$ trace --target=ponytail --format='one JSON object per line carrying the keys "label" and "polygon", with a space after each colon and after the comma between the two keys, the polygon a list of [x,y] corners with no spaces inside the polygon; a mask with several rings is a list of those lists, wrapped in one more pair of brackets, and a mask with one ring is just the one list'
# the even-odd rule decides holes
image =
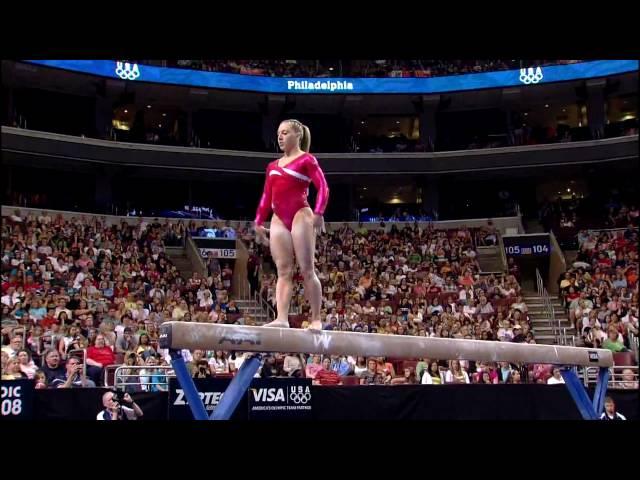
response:
{"label": "ponytail", "polygon": [[311,139],[310,131],[308,127],[306,125],[302,124],[301,123],[302,133],[300,140],[300,147],[303,151],[308,153],[310,149]]}

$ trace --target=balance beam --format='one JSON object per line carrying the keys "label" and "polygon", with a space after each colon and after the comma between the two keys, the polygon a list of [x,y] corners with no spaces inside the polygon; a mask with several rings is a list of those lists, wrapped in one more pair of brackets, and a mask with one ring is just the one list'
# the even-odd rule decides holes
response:
{"label": "balance beam", "polygon": [[172,350],[188,349],[217,350],[230,350],[252,352],[289,352],[330,355],[375,356],[403,358],[424,358],[448,360],[454,359],[493,362],[530,363],[608,367],[614,366],[612,351],[602,349],[478,340],[471,340],[334,331],[315,332],[301,329],[246,326],[191,322],[169,321],[160,326],[159,347]]}

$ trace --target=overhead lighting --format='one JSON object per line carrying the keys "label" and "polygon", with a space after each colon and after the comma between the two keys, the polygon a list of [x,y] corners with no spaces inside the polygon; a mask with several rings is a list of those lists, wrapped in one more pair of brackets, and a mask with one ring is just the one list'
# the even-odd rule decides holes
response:
{"label": "overhead lighting", "polygon": [[365,124],[365,121],[361,121],[361,124]]}
{"label": "overhead lighting", "polygon": [[128,111],[126,108],[124,111],[125,114],[129,112]]}
{"label": "overhead lighting", "polygon": [[522,126],[525,127],[526,125],[526,123],[523,123]]}
{"label": "overhead lighting", "polygon": [[332,71],[335,69],[332,67],[330,67],[329,70]]}
{"label": "overhead lighting", "polygon": [[400,124],[400,121],[396,121],[396,124]]}
{"label": "overhead lighting", "polygon": [[164,113],[162,115],[163,117],[167,117],[165,116],[168,114]]}
{"label": "overhead lighting", "polygon": [[151,105],[147,105],[147,108],[150,109],[151,107]]}
{"label": "overhead lighting", "polygon": [[367,190],[367,187],[363,187],[363,190]]}
{"label": "overhead lighting", "polygon": [[549,108],[549,104],[545,104],[545,108]]}
{"label": "overhead lighting", "polygon": [[526,112],[525,111],[524,116],[528,116],[528,113]]}
{"label": "overhead lighting", "polygon": [[563,107],[562,112],[566,112],[566,108],[565,110]]}
{"label": "overhead lighting", "polygon": [[569,188],[567,188],[567,192],[571,192],[571,189]]}
{"label": "overhead lighting", "polygon": [[162,124],[158,124],[158,127],[161,128],[162,128]]}

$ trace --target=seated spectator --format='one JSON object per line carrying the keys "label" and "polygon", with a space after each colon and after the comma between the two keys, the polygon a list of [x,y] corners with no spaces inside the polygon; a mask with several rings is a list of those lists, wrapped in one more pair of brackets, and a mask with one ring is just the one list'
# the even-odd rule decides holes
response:
{"label": "seated spectator", "polygon": [[625,346],[620,337],[621,336],[618,330],[614,327],[609,327],[607,339],[602,343],[602,348],[607,349],[613,352],[620,352],[627,351]]}
{"label": "seated spectator", "polygon": [[445,383],[464,383],[469,384],[470,382],[467,372],[462,369],[459,360],[451,360],[449,363],[449,368],[445,374]]}
{"label": "seated spectator", "polygon": [[357,357],[356,361],[356,365],[354,367],[354,374],[359,377],[361,377],[363,373],[367,371],[367,368],[366,361],[365,357]]}
{"label": "seated spectator", "polygon": [[330,355],[331,364],[330,362],[330,368],[341,376],[346,376],[352,373],[353,367],[348,361],[346,357],[342,356],[334,355]]}
{"label": "seated spectator", "polygon": [[33,379],[38,368],[33,361],[30,352],[26,349],[22,349],[18,351],[17,356],[21,370],[29,379]]}
{"label": "seated spectator", "polygon": [[56,349],[50,348],[44,352],[44,365],[42,366],[42,370],[45,375],[47,385],[50,385],[56,379],[61,379],[64,381],[66,378],[66,369],[60,362],[60,354]]}
{"label": "seated spectator", "polygon": [[[135,368],[123,368],[119,373],[121,380],[124,384],[124,391],[128,393],[133,393],[142,391],[140,381],[139,370]],[[127,351],[124,356],[124,367],[135,367],[144,362],[132,351]]]}
{"label": "seated spectator", "polygon": [[367,370],[360,377],[360,384],[363,385],[384,384],[384,376],[378,372],[378,361],[374,358],[369,358],[367,362]]}
{"label": "seated spectator", "polygon": [[507,383],[512,384],[521,384],[523,383],[520,371],[514,369],[509,376]]}
{"label": "seated spectator", "polygon": [[116,341],[115,346],[116,353],[124,353],[130,351],[135,351],[138,345],[136,341],[131,328],[126,326],[123,331],[123,335],[119,337]]}
{"label": "seated spectator", "polygon": [[11,338],[10,344],[2,348],[2,352],[4,352],[11,358],[17,355],[17,353],[21,350],[22,346],[22,336],[16,335]]}
{"label": "seated spectator", "polygon": [[195,362],[194,363],[193,374],[193,378],[211,378],[212,374],[209,364],[207,360],[202,358]]}
{"label": "seated spectator", "polygon": [[[192,350],[191,358],[186,364],[187,368],[190,373],[192,377],[195,377],[202,365],[201,362],[204,358],[205,351],[198,349]],[[207,364],[207,370],[208,368],[208,361]],[[153,355],[147,355],[150,356],[155,356]]]}
{"label": "seated spectator", "polygon": [[136,354],[140,356],[145,359],[150,355],[155,355],[156,351],[151,343],[150,336],[146,333],[142,333],[139,337],[137,346],[136,350]]}
{"label": "seated spectator", "polygon": [[399,377],[396,377],[391,380],[391,385],[402,384],[418,384],[415,373],[413,369],[409,367],[405,367],[403,372],[403,376]]}
{"label": "seated spectator", "polygon": [[547,380],[547,384],[549,385],[560,384],[564,384],[565,382],[560,372],[560,368],[558,367],[553,367],[552,374],[552,376]]}
{"label": "seated spectator", "polygon": [[482,384],[494,384],[494,383],[491,378],[490,373],[489,371],[485,370],[483,371],[482,371],[477,382],[475,383]]}
{"label": "seated spectator", "polygon": [[209,360],[209,365],[211,370],[213,374],[220,374],[229,373],[229,364],[225,352],[221,350],[216,350],[213,355]]}
{"label": "seated spectator", "polygon": [[35,389],[46,389],[47,387],[46,376],[42,370],[37,370],[35,376],[34,375],[35,385]]}
{"label": "seated spectator", "polygon": [[437,361],[433,361],[429,364],[429,368],[425,370],[422,375],[421,384],[437,385],[444,384],[443,380],[442,375],[440,371],[440,367]]}
{"label": "seated spectator", "polygon": [[639,387],[638,381],[636,376],[631,368],[624,368],[621,375],[622,377],[622,381],[617,382],[617,388],[626,389],[630,389],[637,390]]}
{"label": "seated spectator", "polygon": [[143,391],[149,392],[168,391],[168,384],[166,376],[160,369],[156,368],[158,362],[155,356],[149,355],[145,362],[145,368],[140,370],[140,383]]}
{"label": "seated spectator", "polygon": [[[602,348],[603,342],[607,340],[608,336],[597,323],[590,329],[586,335],[585,340],[585,345],[590,346],[594,348]],[[616,336],[617,339],[617,333]]]}
{"label": "seated spectator", "polygon": [[291,353],[285,356],[283,369],[286,374],[291,377],[301,377],[304,371],[303,367],[304,363],[300,355]]}
{"label": "seated spectator", "polygon": [[26,379],[28,378],[26,374],[22,372],[20,364],[17,355],[8,359],[2,373],[2,380],[11,380]]}
{"label": "seated spectator", "polygon": [[308,364],[305,368],[305,372],[306,378],[314,379],[317,372],[324,368],[321,361],[321,356],[317,354],[313,354],[311,358],[312,358],[312,363]]}
{"label": "seated spectator", "polygon": [[276,363],[276,359],[274,355],[267,355],[264,360],[260,373],[260,378],[266,378],[284,376],[284,374],[281,370]]}
{"label": "seated spectator", "polygon": [[329,357],[325,357],[322,362],[321,369],[317,370],[317,371],[313,380],[313,385],[341,385],[342,381],[339,374],[335,370],[331,368],[331,360]]}
{"label": "seated spectator", "polygon": [[104,372],[104,368],[115,363],[115,354],[112,348],[105,343],[105,337],[101,334],[97,334],[94,345],[89,347],[86,354],[87,373],[97,386],[102,386]]}
{"label": "seated spectator", "polygon": [[50,387],[55,388],[93,388],[97,385],[91,380],[86,378],[83,366],[80,359],[72,356],[67,361],[65,365],[66,370],[65,373],[64,378],[56,378],[51,382]]}

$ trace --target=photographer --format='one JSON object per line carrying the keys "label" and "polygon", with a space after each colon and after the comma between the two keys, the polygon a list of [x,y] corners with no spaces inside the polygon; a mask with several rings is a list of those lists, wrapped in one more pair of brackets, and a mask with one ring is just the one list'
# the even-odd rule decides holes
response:
{"label": "photographer", "polygon": [[193,378],[208,378],[212,376],[209,364],[208,364],[207,360],[203,359],[198,361],[193,371]]}
{"label": "photographer", "polygon": [[[104,410],[100,411],[97,416],[97,420],[136,420],[144,415],[139,406],[135,403],[129,394],[125,393],[109,391],[104,394],[102,398],[103,402]],[[121,405],[121,402],[130,405],[131,407]]]}

